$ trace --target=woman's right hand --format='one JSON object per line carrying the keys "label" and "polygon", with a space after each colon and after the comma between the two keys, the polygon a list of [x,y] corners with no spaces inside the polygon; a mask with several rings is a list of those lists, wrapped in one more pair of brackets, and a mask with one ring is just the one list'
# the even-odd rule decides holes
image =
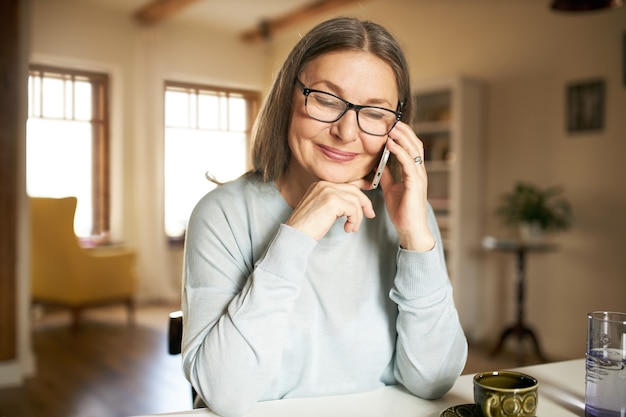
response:
{"label": "woman's right hand", "polygon": [[292,213],[286,224],[318,240],[324,237],[338,218],[346,216],[344,227],[345,233],[357,232],[364,217],[374,218],[375,214],[370,200],[361,190],[358,184],[337,184],[319,180],[311,185]]}

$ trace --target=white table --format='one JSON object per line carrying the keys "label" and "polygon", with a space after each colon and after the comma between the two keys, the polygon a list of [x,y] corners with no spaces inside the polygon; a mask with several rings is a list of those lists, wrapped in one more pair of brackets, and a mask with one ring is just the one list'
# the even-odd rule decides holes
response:
{"label": "white table", "polygon": [[[390,386],[363,393],[349,395],[326,397],[277,400],[257,403],[246,417],[438,417],[442,411],[453,405],[473,403],[473,374],[460,376],[452,389],[443,398],[433,401],[423,400],[412,395],[399,386]],[[537,417],[584,416],[585,364],[584,359],[573,360],[525,367],[515,369],[531,375],[539,380],[539,393]],[[206,408],[159,415],[172,417],[217,416]],[[496,369],[484,369],[487,371]]]}

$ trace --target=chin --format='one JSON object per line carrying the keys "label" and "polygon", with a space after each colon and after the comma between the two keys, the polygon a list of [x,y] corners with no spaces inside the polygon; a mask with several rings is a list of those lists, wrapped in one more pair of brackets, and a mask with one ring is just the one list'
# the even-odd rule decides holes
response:
{"label": "chin", "polygon": [[321,180],[326,181],[337,184],[348,183],[364,178],[364,175],[355,174],[353,175],[339,175],[336,173],[325,174],[321,173],[323,174],[317,177]]}

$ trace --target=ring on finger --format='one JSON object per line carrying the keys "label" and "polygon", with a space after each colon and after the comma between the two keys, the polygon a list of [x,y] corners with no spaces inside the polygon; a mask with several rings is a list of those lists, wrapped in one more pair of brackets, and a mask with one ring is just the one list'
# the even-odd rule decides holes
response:
{"label": "ring on finger", "polygon": [[416,165],[421,165],[423,162],[422,156],[418,155],[412,159],[414,160],[414,161]]}

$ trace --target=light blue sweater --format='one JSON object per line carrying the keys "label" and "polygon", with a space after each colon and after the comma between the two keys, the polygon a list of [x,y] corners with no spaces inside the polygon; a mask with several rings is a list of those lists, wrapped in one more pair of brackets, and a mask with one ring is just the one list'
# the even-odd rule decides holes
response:
{"label": "light blue sweater", "polygon": [[452,290],[446,270],[440,234],[432,211],[429,206],[429,226],[436,239],[436,247],[429,252],[421,253],[400,249],[394,227],[386,214],[382,191],[367,191],[377,215],[375,219],[365,219],[358,233],[345,234],[341,218],[320,242],[284,224],[292,212],[273,183],[263,183],[251,177],[244,177],[213,190],[199,202],[191,217],[186,238],[182,304],[184,317],[183,364],[185,375],[211,410],[223,416],[241,416],[258,401],[296,397],[334,395],[371,390],[384,385],[400,383],[417,396],[436,399],[449,390],[464,367],[468,346],[452,299]]}

